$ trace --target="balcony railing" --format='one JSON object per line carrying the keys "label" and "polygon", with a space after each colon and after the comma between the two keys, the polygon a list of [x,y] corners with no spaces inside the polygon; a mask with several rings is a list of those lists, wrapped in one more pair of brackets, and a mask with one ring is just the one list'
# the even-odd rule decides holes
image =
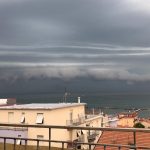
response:
{"label": "balcony railing", "polygon": [[77,126],[83,124],[85,121],[85,117],[81,117],[76,119],[70,120],[66,120],[66,125],[69,126]]}
{"label": "balcony railing", "polygon": [[81,117],[80,117],[76,119],[68,120],[66,120],[66,125],[69,126],[77,126],[82,124],[85,123],[86,120],[100,116],[99,117],[101,116],[99,115],[86,115]]}
{"label": "balcony railing", "polygon": [[[0,124],[0,126],[4,127],[20,127],[35,128],[39,128],[48,129],[49,139],[41,139],[23,138],[19,138],[11,137],[11,134],[10,137],[5,137],[4,135],[0,135],[0,139],[3,139],[3,150],[8,150],[7,147],[7,140],[10,139],[14,141],[13,146],[13,150],[17,150],[16,147],[17,147],[16,142],[18,140],[24,141],[23,149],[19,149],[22,150],[24,149],[27,150],[27,146],[28,148],[27,141],[34,141],[37,143],[36,146],[36,150],[41,150],[40,143],[41,142],[47,142],[49,146],[46,148],[50,150],[52,148],[51,145],[53,143],[59,143],[62,145],[61,148],[62,150],[65,148],[65,144],[71,143],[69,142],[71,141],[65,141],[53,140],[51,139],[53,135],[52,134],[51,130],[56,129],[66,130],[67,128],[67,131],[74,130],[79,130],[98,131],[102,131],[103,133],[107,131],[108,132],[123,132],[125,136],[126,131],[127,132],[130,132],[132,135],[132,144],[128,144],[106,143],[101,143],[87,142],[89,143],[83,142],[77,142],[79,141],[72,142],[75,146],[74,148],[76,149],[77,147],[76,146],[80,144],[81,145],[88,145],[89,149],[90,150],[91,150],[92,146],[95,146],[95,149],[98,150],[102,149],[107,150],[107,148],[112,149],[118,149],[116,150],[125,149],[132,149],[136,150],[140,149],[143,150],[147,149],[150,150],[150,140],[149,138],[148,145],[144,145],[144,143],[138,144],[139,137],[138,136],[137,137],[138,133],[146,134],[150,134],[150,129],[144,129],[126,128],[104,128],[86,127],[82,127],[64,126],[58,126],[40,125],[32,125],[10,124]],[[147,136],[143,136],[139,138],[145,139],[146,137]],[[107,136],[106,138],[108,138]]]}
{"label": "balcony railing", "polygon": [[1,127],[0,125],[0,130],[5,130],[18,131],[27,131],[29,129],[26,127],[5,127],[7,126]]}

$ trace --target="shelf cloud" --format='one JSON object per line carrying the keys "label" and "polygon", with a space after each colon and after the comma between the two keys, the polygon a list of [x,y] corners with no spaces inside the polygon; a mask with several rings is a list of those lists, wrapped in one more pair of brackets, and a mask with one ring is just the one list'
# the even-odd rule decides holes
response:
{"label": "shelf cloud", "polygon": [[150,51],[148,48],[140,47],[137,50],[132,47],[128,47],[110,46],[111,45],[105,46],[93,46],[91,45],[87,47],[82,45],[83,46],[79,46],[70,45],[64,46],[59,45],[51,46],[21,47],[10,47],[12,48],[6,47],[1,47],[0,56],[0,69],[2,73],[0,79],[5,79],[5,80],[22,78],[25,79],[29,79],[34,77],[39,78],[57,78],[65,80],[68,80],[76,78],[85,77],[94,78],[98,80],[115,80],[138,81],[145,81],[150,80],[150,74],[148,68],[145,64],[149,62],[150,56]]}

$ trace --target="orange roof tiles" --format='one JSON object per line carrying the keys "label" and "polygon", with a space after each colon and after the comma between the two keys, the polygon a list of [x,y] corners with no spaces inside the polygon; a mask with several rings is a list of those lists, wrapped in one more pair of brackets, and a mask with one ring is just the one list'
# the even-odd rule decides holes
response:
{"label": "orange roof tiles", "polygon": [[[126,145],[130,145],[134,144],[133,132],[129,132],[113,131],[104,131],[101,136],[98,142],[98,143],[105,144],[117,144]],[[136,135],[136,144],[137,146],[150,147],[150,133],[137,132]],[[106,150],[118,150],[118,148],[116,147],[106,147]],[[96,145],[95,150],[102,150],[105,148],[102,146],[97,146]],[[126,150],[129,148],[121,148],[121,150]]]}

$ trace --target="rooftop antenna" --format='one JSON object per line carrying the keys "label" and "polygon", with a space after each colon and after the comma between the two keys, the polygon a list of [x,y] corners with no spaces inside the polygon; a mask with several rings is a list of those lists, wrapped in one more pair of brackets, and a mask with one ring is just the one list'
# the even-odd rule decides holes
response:
{"label": "rooftop antenna", "polygon": [[65,88],[65,92],[63,98],[64,101],[62,101],[66,103],[67,101],[67,95],[68,95],[66,87]]}
{"label": "rooftop antenna", "polygon": [[71,93],[67,92],[67,88],[65,86],[65,92],[63,96],[63,102],[66,103],[67,101],[67,97],[71,95]]}

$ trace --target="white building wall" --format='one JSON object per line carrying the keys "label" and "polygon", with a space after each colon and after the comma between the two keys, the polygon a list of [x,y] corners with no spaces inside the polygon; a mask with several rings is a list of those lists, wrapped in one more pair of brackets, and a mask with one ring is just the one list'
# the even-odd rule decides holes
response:
{"label": "white building wall", "polygon": [[[21,123],[22,117],[23,115],[25,118],[25,124],[36,124],[37,114],[43,114],[43,124],[40,125],[55,125],[66,126],[67,120],[70,120],[71,118],[74,120],[80,119],[78,118],[81,117],[85,116],[85,108],[84,104],[82,105],[75,106],[62,108],[56,109],[51,109],[53,110],[47,109],[24,109],[20,110],[16,109],[0,109],[0,123],[8,123],[8,121],[9,116],[8,114],[12,112],[14,113],[14,120],[11,122],[10,120],[9,122],[12,123]],[[68,141],[73,141],[79,139],[80,137],[77,137],[77,130],[56,129],[52,129],[51,134],[51,140]],[[36,139],[37,137],[41,137],[48,140],[49,138],[49,131],[48,129],[38,128],[28,128],[27,137]],[[93,115],[82,124],[79,125],[85,128],[88,123],[90,127],[101,127],[102,116],[95,116]],[[87,137],[88,133],[85,129],[83,132],[84,136],[84,141],[82,142],[88,142]],[[56,147],[59,146],[63,146],[60,144],[52,143],[52,146]],[[28,142],[29,145],[33,145],[38,143],[32,142]],[[48,143],[43,142],[40,144],[44,145],[48,145]],[[96,141],[98,138],[99,134],[96,138]],[[80,132],[80,136],[81,136],[81,130]],[[72,116],[71,114],[72,112]]]}
{"label": "white building wall", "polygon": [[[19,110],[15,109],[9,110],[0,110],[0,123],[21,123],[22,115],[23,113],[25,117],[25,123],[28,124],[36,124],[37,114],[39,113],[43,113],[44,121],[43,125],[55,125],[66,126],[67,119],[68,120],[70,120],[70,112],[72,112],[72,119],[76,119],[80,116],[84,116],[85,114],[84,105],[81,105],[77,106],[69,107],[58,109],[51,109],[53,110],[47,109],[42,109],[44,110],[37,109]],[[52,138],[50,139],[55,140],[64,140],[69,141],[71,137],[74,138],[74,137],[71,133],[66,130],[62,129],[52,129],[51,134]],[[49,130],[47,129],[32,128],[28,128],[28,138],[36,138],[40,135],[44,137],[44,139],[49,139]],[[35,144],[35,142],[28,142],[28,144]],[[43,143],[44,145],[48,145],[48,143]],[[12,115],[13,117],[15,119],[12,119]],[[59,144],[54,144],[55,146]]]}

